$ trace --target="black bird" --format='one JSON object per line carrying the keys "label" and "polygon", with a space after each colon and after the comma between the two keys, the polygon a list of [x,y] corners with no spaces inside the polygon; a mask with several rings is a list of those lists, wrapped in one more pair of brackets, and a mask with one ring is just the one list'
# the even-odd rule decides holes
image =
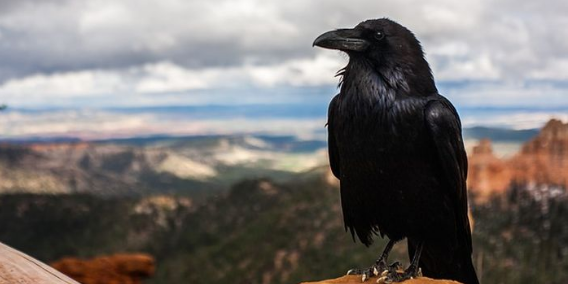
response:
{"label": "black bird", "polygon": [[[330,103],[328,115],[329,158],[332,172],[340,180],[342,209],[346,228],[364,244],[370,246],[375,235],[387,236],[390,240],[380,258],[368,269],[350,270],[349,274],[362,274],[363,280],[380,273],[386,281],[398,281],[418,276],[421,270],[423,275],[434,278],[455,280],[468,284],[478,283],[471,257],[472,246],[466,187],[467,159],[462,139],[460,119],[453,105],[437,91],[431,71],[419,42],[411,31],[394,21],[385,18],[364,21],[352,29],[339,29],[322,34],[314,42],[314,46],[343,51],[349,55],[349,64],[338,72],[341,77],[340,92]],[[393,245],[406,237],[411,264],[403,274],[396,273],[396,265],[387,266],[387,257]]]}

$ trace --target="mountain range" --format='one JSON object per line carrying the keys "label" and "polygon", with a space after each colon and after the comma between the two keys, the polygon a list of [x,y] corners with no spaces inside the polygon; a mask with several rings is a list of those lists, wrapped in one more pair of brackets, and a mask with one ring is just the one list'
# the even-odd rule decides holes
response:
{"label": "mountain range", "polygon": [[100,141],[94,142],[61,142],[39,143],[35,142],[0,144],[0,192],[7,193],[23,192],[40,193],[87,193],[101,195],[127,195],[175,192],[196,195],[204,191],[213,191],[224,188],[239,179],[258,177],[268,177],[277,180],[288,178],[294,174],[325,163],[324,141],[300,141],[293,137],[247,136],[228,137],[222,136],[203,136],[205,137],[162,138],[158,137]]}
{"label": "mountain range", "polygon": [[[302,140],[295,136],[258,135],[208,136],[184,136],[180,137],[160,135],[156,136],[86,141],[75,138],[30,138],[22,140],[6,140],[0,143],[0,193],[87,193],[101,195],[130,195],[175,192],[201,196],[224,189],[240,179],[266,177],[279,181],[289,179],[295,174],[327,163],[325,140]],[[499,145],[504,145],[508,152],[518,149],[522,142],[537,134],[537,130],[526,130],[518,131],[505,129],[483,128],[472,128],[464,130],[464,137],[469,144],[474,144],[481,137],[491,137]]]}

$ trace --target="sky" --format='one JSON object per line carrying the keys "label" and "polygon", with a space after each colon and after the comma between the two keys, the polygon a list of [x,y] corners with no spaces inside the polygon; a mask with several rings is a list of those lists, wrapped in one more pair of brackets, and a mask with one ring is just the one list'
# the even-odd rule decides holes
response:
{"label": "sky", "polygon": [[[30,135],[79,135],[104,121],[120,131],[137,133],[146,130],[134,125],[154,123],[159,130],[161,122],[155,113],[129,114],[109,112],[107,108],[127,108],[159,106],[270,104],[303,104],[301,97],[324,108],[336,91],[337,78],[332,75],[348,62],[346,55],[334,51],[312,48],[312,42],[319,34],[332,29],[354,26],[365,19],[388,17],[411,29],[422,43],[440,91],[461,108],[531,108],[532,120],[511,127],[523,128],[537,126],[548,118],[547,113],[562,118],[568,109],[568,28],[568,2],[563,0],[533,1],[498,0],[464,1],[436,0],[431,1],[369,0],[342,1],[192,0],[1,0],[0,5],[0,104],[6,103],[12,110],[0,116],[0,131],[7,136]],[[492,124],[490,119],[467,117],[471,124]],[[23,110],[48,108],[54,111],[31,114]],[[179,126],[179,132],[195,126],[195,121]],[[522,117],[528,112],[518,111],[514,115]],[[45,124],[51,120],[58,124]]]}

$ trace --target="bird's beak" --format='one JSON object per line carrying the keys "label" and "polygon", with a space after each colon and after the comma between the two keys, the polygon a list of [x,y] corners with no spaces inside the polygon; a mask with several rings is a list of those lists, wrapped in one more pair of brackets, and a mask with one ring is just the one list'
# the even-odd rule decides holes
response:
{"label": "bird's beak", "polygon": [[360,52],[366,50],[370,44],[370,43],[362,38],[361,31],[353,29],[337,29],[339,30],[330,31],[323,34],[316,38],[314,42],[313,41],[313,46],[318,46],[323,48],[339,50],[346,51],[356,51]]}

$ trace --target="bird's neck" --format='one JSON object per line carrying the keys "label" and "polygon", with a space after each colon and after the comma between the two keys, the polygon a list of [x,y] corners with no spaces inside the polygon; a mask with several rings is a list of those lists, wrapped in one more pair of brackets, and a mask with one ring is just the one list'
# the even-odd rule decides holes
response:
{"label": "bird's neck", "polygon": [[[374,104],[379,101],[384,105],[390,105],[396,98],[398,92],[406,90],[406,86],[402,85],[398,82],[386,78],[380,73],[376,71],[372,64],[364,60],[355,60],[351,59],[347,66],[343,70],[340,74],[342,75],[341,84],[341,94],[350,97],[349,99],[355,100],[361,103],[365,103]],[[396,74],[390,74],[394,76]]]}
{"label": "bird's neck", "polygon": [[379,98],[384,101],[389,101],[394,100],[398,97],[415,96],[428,96],[437,93],[437,91],[428,64],[420,70],[426,70],[421,73],[414,71],[412,66],[406,66],[393,64],[389,65],[377,66],[371,62],[363,58],[355,58],[351,57],[348,64],[340,74],[342,75],[341,86],[342,93],[356,93],[363,96],[367,96]]}

